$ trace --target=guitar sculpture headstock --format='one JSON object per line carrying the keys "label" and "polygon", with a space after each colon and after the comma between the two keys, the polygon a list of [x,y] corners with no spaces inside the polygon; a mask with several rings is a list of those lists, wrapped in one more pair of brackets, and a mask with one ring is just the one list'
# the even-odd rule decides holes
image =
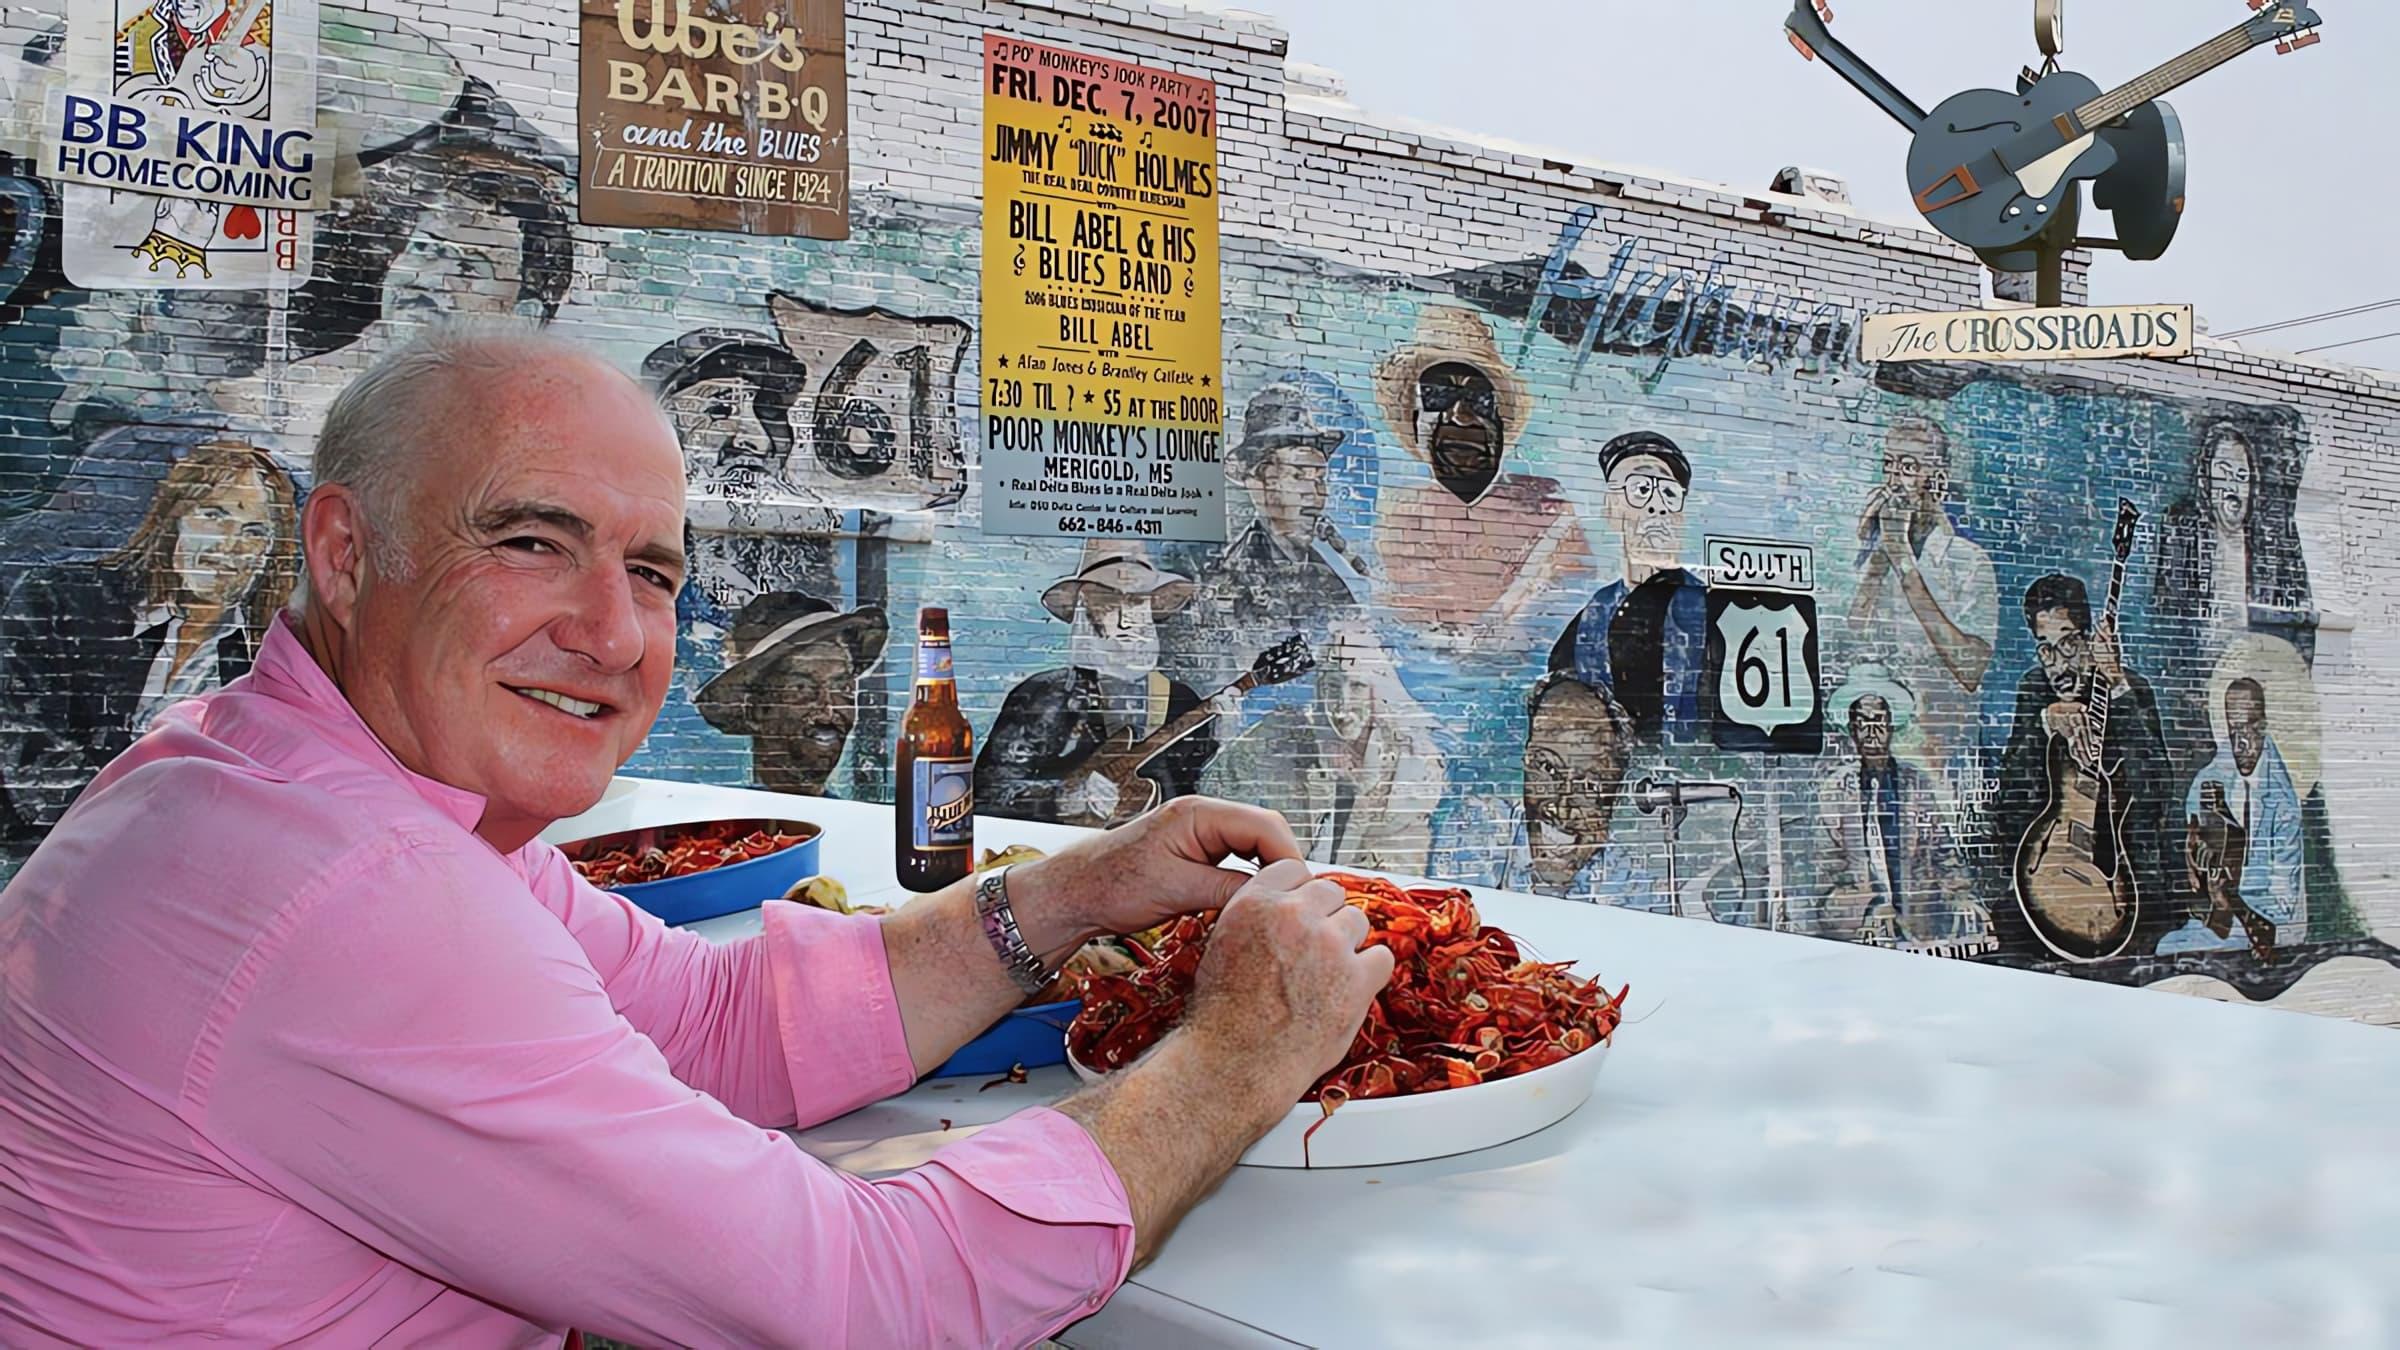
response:
{"label": "guitar sculpture headstock", "polygon": [[2113,538],[2113,547],[2116,558],[2121,561],[2130,556],[2135,541],[2140,512],[2130,500],[2121,498]]}
{"label": "guitar sculpture headstock", "polygon": [[2323,39],[2317,31],[2322,21],[2314,10],[2303,4],[2284,4],[2274,0],[2249,0],[2250,7],[2259,14],[2244,24],[2243,30],[2253,46],[2273,43],[2278,54],[2287,54],[2316,44]]}
{"label": "guitar sculpture headstock", "polygon": [[1253,687],[1287,683],[1315,670],[1316,662],[1303,635],[1294,634],[1283,641],[1264,651],[1256,658],[1248,678]]}

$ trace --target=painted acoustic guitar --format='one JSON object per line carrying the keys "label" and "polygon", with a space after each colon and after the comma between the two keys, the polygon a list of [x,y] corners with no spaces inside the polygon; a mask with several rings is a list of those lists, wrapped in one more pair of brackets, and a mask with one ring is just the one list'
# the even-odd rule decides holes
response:
{"label": "painted acoustic guitar", "polygon": [[2264,960],[2272,957],[2276,936],[2276,926],[2241,899],[2249,839],[2248,830],[2229,813],[2222,783],[2212,781],[2201,785],[2201,812],[2187,819],[2186,853],[2188,871],[2196,891],[2210,906],[2203,923],[2220,938],[2229,937],[2234,920],[2240,920],[2255,955]]}
{"label": "painted acoustic guitar", "polygon": [[1802,55],[1825,62],[1914,133],[1906,171],[1916,206],[1934,228],[1974,250],[2002,252],[2023,248],[2074,209],[2079,184],[2108,175],[2131,145],[2143,141],[2144,106],[2256,47],[2272,44],[2284,55],[2318,43],[2320,18],[2308,5],[2248,0],[2255,17],[2106,93],[2086,75],[2056,69],[2022,80],[2018,90],[1976,89],[1956,93],[1927,113],[1831,36],[1824,22],[1832,16],[1828,0],[1797,0],[1786,30]]}
{"label": "painted acoustic guitar", "polygon": [[[2093,749],[2090,763],[2073,754],[2067,737],[2052,735],[2048,743],[2046,799],[2018,846],[2014,871],[2015,895],[2028,926],[2047,947],[2072,961],[2094,961],[2122,955],[2131,940],[2143,901],[2127,849],[2127,826],[2139,792],[2159,790],[2156,784],[2132,784],[2122,764],[2107,762],[2109,691],[2099,686],[2098,661],[2087,663],[2079,696],[2086,744]],[[2114,535],[2114,562],[2103,619],[2091,640],[2115,627],[2139,513],[2130,501],[2121,500]]]}
{"label": "painted acoustic guitar", "polygon": [[[1163,788],[1143,771],[1163,753],[1204,726],[1217,715],[1209,706],[1215,695],[1138,740],[1131,728],[1120,728],[1061,779],[1066,784],[1079,785],[1095,774],[1117,786],[1116,808],[1104,817],[1079,808],[1061,812],[1061,822],[1080,826],[1114,828],[1156,807],[1164,795]],[[1218,693],[1245,694],[1256,688],[1293,681],[1315,669],[1314,658],[1303,636],[1296,634],[1259,654],[1250,670]]]}

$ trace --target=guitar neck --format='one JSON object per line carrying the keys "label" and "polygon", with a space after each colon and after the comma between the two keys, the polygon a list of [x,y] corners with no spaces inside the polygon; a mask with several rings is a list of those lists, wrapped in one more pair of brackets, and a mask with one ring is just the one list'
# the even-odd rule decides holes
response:
{"label": "guitar neck", "polygon": [[1929,114],[1882,75],[1851,51],[1809,10],[1809,0],[1798,0],[1793,18],[1787,22],[1787,32],[1804,56],[1823,60],[1825,64],[1911,132],[1916,132]]}
{"label": "guitar neck", "polygon": [[2140,105],[2176,89],[2240,55],[2256,45],[2242,24],[2076,109],[2073,115],[2081,131],[2088,131],[2116,120]]}
{"label": "guitar neck", "polygon": [[[2105,746],[2112,691],[2098,688],[2099,678],[2096,661],[2087,674],[2085,717],[2091,745],[2096,748]],[[2127,569],[2127,557],[2121,553],[2114,560],[2110,586],[2101,624],[2113,634]]]}

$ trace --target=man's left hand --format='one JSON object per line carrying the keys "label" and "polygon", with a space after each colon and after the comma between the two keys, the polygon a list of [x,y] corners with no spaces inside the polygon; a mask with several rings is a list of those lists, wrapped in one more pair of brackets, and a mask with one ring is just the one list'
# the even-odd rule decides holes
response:
{"label": "man's left hand", "polygon": [[2118,642],[2118,629],[2114,618],[2105,621],[2098,627],[2091,657],[2100,680],[2102,695],[2106,697],[2129,685]]}
{"label": "man's left hand", "polygon": [[1201,797],[1183,796],[1120,827],[1080,841],[1055,855],[1022,865],[1010,874],[1009,887],[1019,906],[1039,905],[1078,930],[1114,934],[1135,933],[1186,913],[1219,908],[1249,879],[1249,874],[1216,865],[1227,857],[1246,858],[1263,866],[1303,857],[1291,828],[1281,815],[1263,808]]}

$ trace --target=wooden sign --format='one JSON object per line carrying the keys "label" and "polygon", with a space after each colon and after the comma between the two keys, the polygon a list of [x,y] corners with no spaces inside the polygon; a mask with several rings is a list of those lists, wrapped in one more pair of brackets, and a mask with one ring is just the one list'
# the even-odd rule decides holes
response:
{"label": "wooden sign", "polygon": [[2192,354],[2193,307],[2186,304],[1893,314],[1870,317],[1862,327],[1861,358],[1868,362],[2052,360],[2107,359],[2133,357],[2182,358]]}
{"label": "wooden sign", "polygon": [[579,218],[586,224],[643,228],[676,228],[838,239],[848,238],[848,145],[843,3],[834,0],[582,0],[580,114],[583,147]]}

